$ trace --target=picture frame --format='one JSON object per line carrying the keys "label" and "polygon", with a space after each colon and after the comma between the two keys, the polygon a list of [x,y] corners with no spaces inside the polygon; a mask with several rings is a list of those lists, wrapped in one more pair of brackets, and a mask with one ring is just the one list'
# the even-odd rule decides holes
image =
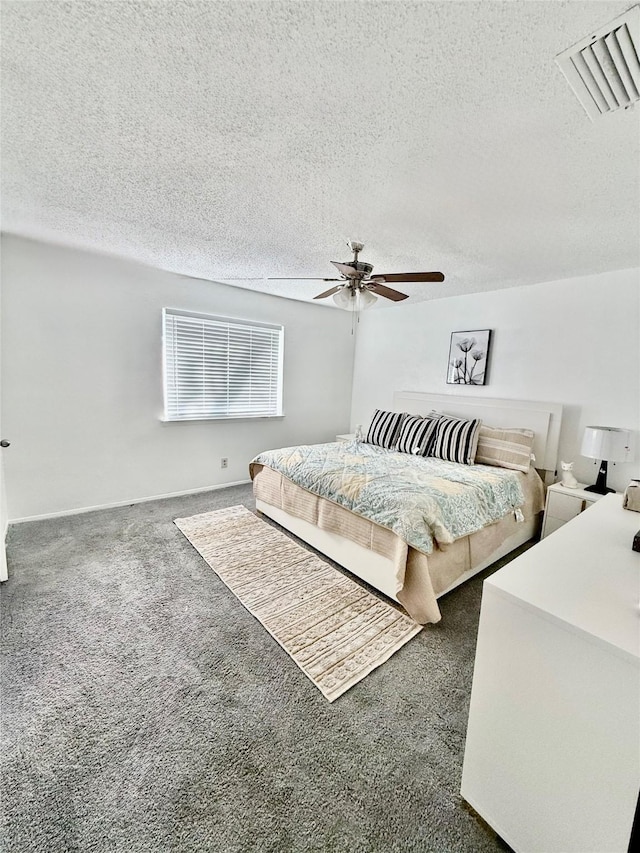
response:
{"label": "picture frame", "polygon": [[447,384],[466,385],[485,385],[487,381],[487,372],[491,341],[491,329],[484,330],[462,331],[451,332],[451,336],[447,372]]}

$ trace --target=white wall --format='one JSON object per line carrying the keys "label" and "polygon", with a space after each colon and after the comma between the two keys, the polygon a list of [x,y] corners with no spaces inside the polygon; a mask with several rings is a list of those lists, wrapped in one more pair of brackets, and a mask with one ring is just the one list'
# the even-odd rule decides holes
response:
{"label": "white wall", "polygon": [[[625,427],[638,431],[640,423],[640,270],[626,270],[609,273],[545,283],[520,288],[371,310],[362,315],[357,338],[351,425],[368,423],[374,408],[391,406],[394,390],[416,390],[445,393],[560,402],[564,407],[559,459],[574,462],[574,473],[581,482],[594,482],[598,471],[592,461],[578,455],[584,426],[589,424]],[[451,331],[492,328],[493,332],[488,381],[486,386],[459,389],[445,383]],[[609,466],[608,484],[619,490],[624,489],[630,476],[638,476],[639,441],[636,431],[636,462]]]}
{"label": "white wall", "polygon": [[[331,440],[336,432],[345,432],[349,421],[354,341],[348,313],[209,282],[189,279],[111,257],[56,247],[15,237],[3,237],[3,293],[2,365],[3,427],[12,444],[5,466],[9,519],[16,519],[144,498],[248,479],[248,461],[260,450],[279,446]],[[284,419],[163,423],[160,419],[163,410],[161,359],[161,308],[165,306],[284,324],[285,333]],[[220,470],[220,457],[229,457],[229,469]]]}
{"label": "white wall", "polygon": [[[587,423],[640,428],[640,281],[637,269],[409,305],[397,304],[363,313],[357,334],[352,407],[350,401],[354,342],[350,314],[208,282],[196,281],[110,257],[55,247],[15,237],[2,237],[2,434],[13,443],[4,456],[9,519],[18,519],[246,480],[248,460],[263,448],[326,440],[358,423],[367,423],[374,408],[390,406],[395,389],[558,401],[565,406],[559,458],[574,460],[577,479],[593,483],[597,471],[591,461],[578,456],[582,430]],[[162,423],[161,312],[163,305],[285,324],[285,417],[280,420]],[[459,391],[445,382],[450,332],[491,327],[493,335],[488,385]],[[609,484],[621,490],[640,467],[638,463],[610,466]],[[229,469],[220,470],[221,456],[229,457]]]}
{"label": "white wall", "polygon": [[[4,455],[7,449],[0,449],[0,581],[7,580],[7,569],[5,545],[8,522],[8,513],[6,495],[4,468]],[[1,375],[1,327],[2,307],[1,284],[1,276],[0,279],[0,377]],[[0,395],[0,440],[4,437],[2,424],[1,405],[1,393]]]}

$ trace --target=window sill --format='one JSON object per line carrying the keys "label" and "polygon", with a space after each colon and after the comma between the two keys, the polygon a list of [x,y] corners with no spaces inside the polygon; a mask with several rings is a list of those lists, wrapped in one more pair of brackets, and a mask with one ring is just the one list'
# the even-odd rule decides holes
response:
{"label": "window sill", "polygon": [[208,421],[236,421],[259,420],[273,420],[282,419],[286,416],[283,414],[278,415],[249,415],[227,416],[209,416],[193,418],[167,418],[163,416],[159,417],[160,422],[168,424],[175,423],[196,423]]}

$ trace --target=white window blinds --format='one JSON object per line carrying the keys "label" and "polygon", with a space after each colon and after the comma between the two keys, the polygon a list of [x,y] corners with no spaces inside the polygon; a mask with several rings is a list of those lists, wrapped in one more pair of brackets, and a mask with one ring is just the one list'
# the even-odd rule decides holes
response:
{"label": "white window blinds", "polygon": [[164,308],[163,313],[164,334],[163,338],[165,418],[169,420],[220,418],[268,417],[282,415],[283,327],[208,315],[197,314]]}

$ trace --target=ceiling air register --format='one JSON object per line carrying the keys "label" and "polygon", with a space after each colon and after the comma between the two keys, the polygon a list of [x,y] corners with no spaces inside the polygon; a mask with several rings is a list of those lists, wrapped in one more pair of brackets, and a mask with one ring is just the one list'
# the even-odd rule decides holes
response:
{"label": "ceiling air register", "polygon": [[640,99],[640,6],[636,5],[604,27],[594,31],[587,37],[557,56],[556,61],[591,119],[631,106]]}

